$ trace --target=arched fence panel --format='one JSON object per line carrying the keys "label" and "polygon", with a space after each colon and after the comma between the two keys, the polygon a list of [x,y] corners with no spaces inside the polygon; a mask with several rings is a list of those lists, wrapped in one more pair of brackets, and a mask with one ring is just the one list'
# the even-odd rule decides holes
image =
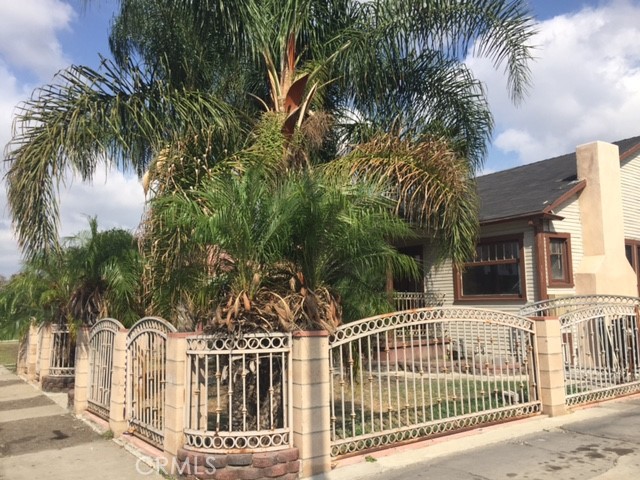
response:
{"label": "arched fence panel", "polygon": [[235,335],[200,335],[187,338],[187,379],[185,445],[188,449],[218,452],[256,452],[278,450],[292,446],[291,420],[292,414],[292,357],[292,334],[271,332],[270,333]]}
{"label": "arched fence panel", "polygon": [[330,339],[330,367],[332,456],[340,456],[371,449],[539,413],[541,409],[538,390],[533,320],[496,311],[465,308],[443,307],[396,312],[342,325]]}
{"label": "arched fence panel", "polygon": [[640,332],[638,326],[638,306],[609,304],[572,311],[560,317],[563,351],[566,403],[570,406],[594,402],[640,391]]}
{"label": "arched fence panel", "polygon": [[163,319],[155,317],[146,317],[141,319],[132,326],[127,337],[127,374],[126,395],[127,419],[131,432],[156,446],[162,449],[164,436],[164,418],[167,334],[176,331],[175,327]]}
{"label": "arched fence panel", "polygon": [[87,409],[105,420],[109,420],[111,392],[114,346],[116,333],[125,327],[118,321],[111,318],[105,318],[96,322],[92,327],[89,334],[88,348],[89,364],[89,381]]}
{"label": "arched fence panel", "polygon": [[562,316],[576,310],[610,304],[626,306],[635,306],[640,305],[640,298],[638,297],[615,295],[585,295],[561,297],[528,304],[520,309],[519,315],[528,317],[553,316]]}

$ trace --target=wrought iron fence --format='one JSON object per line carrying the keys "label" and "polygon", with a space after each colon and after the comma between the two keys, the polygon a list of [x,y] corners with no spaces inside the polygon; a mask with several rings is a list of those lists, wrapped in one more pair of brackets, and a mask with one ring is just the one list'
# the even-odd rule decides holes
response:
{"label": "wrought iron fence", "polygon": [[533,321],[497,311],[446,307],[388,314],[342,325],[330,340],[331,421],[332,455],[337,456],[498,421],[539,413],[542,406],[538,398]]}
{"label": "wrought iron fence", "polygon": [[195,336],[187,338],[187,416],[185,434],[185,446],[194,449],[218,450],[267,451],[292,446],[291,425],[291,334],[269,333],[238,336],[223,335],[217,336]]}
{"label": "wrought iron fence", "polygon": [[87,409],[93,413],[107,420],[109,419],[112,379],[113,358],[115,335],[120,329],[124,329],[123,325],[115,319],[105,318],[95,323],[90,332],[88,344],[89,370],[88,404]]}
{"label": "wrought iron fence", "polygon": [[640,391],[640,333],[638,327],[638,307],[626,305],[603,305],[574,311],[560,317],[563,348],[566,396],[566,402],[568,406],[593,402]]}
{"label": "wrought iron fence", "polygon": [[582,295],[578,296],[570,296],[540,301],[526,305],[520,309],[519,314],[527,317],[538,316],[561,316],[574,310],[608,304],[635,306],[640,304],[640,298],[636,297],[616,295]]}
{"label": "wrought iron fence", "polygon": [[127,418],[130,428],[134,434],[155,445],[162,448],[164,436],[165,380],[166,374],[166,353],[167,333],[176,331],[175,327],[162,319],[154,317],[146,317],[141,319],[132,326],[127,337]]}
{"label": "wrought iron fence", "polygon": [[430,307],[442,306],[445,298],[444,294],[440,294],[420,292],[394,292],[393,297],[395,306],[398,311],[416,309]]}
{"label": "wrought iron fence", "polygon": [[49,369],[49,376],[75,376],[75,342],[67,324],[51,324],[52,346]]}

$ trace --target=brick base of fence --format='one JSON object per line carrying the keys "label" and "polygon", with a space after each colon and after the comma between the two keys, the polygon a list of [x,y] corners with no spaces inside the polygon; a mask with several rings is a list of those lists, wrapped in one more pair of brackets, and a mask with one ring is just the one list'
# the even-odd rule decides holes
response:
{"label": "brick base of fence", "polygon": [[208,453],[192,451],[180,448],[178,452],[179,465],[182,469],[181,474],[188,480],[202,479],[223,480],[299,480],[300,465],[298,449],[294,448],[272,452],[227,454],[223,453]]}
{"label": "brick base of fence", "polygon": [[66,392],[74,387],[75,376],[48,376],[41,379],[41,387],[43,391],[56,393],[59,392]]}

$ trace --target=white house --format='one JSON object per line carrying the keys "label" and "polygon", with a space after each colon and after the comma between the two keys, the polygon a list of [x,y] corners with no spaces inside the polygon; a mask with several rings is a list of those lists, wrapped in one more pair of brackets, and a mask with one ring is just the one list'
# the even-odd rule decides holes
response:
{"label": "white house", "polygon": [[474,258],[469,258],[463,269],[453,268],[449,261],[436,266],[430,259],[428,242],[408,248],[406,252],[424,258],[424,286],[396,285],[395,290],[422,290],[429,299],[438,299],[438,304],[473,305],[515,312],[526,303],[562,296],[593,294],[637,295],[640,266],[640,136],[612,143],[596,142],[577,147],[576,152],[480,177],[476,180],[480,202],[480,236]]}

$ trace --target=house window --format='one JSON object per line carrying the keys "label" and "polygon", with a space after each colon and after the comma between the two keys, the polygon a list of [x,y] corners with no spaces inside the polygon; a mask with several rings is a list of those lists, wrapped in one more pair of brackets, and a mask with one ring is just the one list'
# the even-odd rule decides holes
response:
{"label": "house window", "polygon": [[638,288],[640,294],[640,241],[634,240],[625,240],[625,253],[628,260],[630,264],[636,273],[638,277]]}
{"label": "house window", "polygon": [[547,273],[549,287],[573,287],[573,279],[571,253],[570,234],[551,233],[546,235]]}
{"label": "house window", "polygon": [[456,300],[486,300],[525,299],[525,294],[522,237],[505,237],[485,239],[481,240],[476,247],[475,255],[464,264],[462,271],[456,271],[455,278]]}

